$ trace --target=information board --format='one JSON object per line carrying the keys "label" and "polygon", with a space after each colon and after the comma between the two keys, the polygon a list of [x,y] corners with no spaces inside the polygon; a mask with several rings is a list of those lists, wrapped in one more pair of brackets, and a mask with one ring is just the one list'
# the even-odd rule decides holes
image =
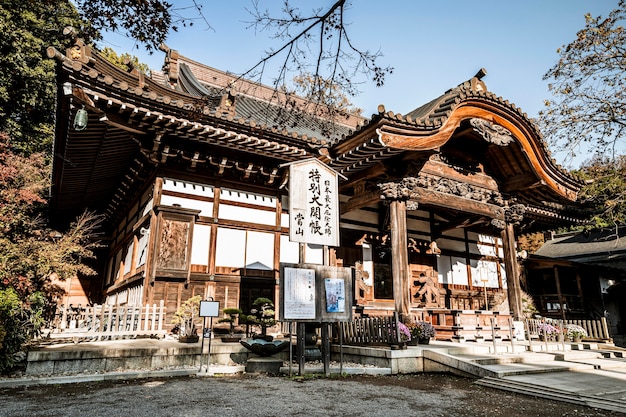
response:
{"label": "information board", "polygon": [[280,275],[280,320],[285,321],[320,322],[334,322],[351,320],[352,316],[353,284],[351,267],[336,267],[313,264],[281,264]]}
{"label": "information board", "polygon": [[283,282],[284,290],[284,302],[283,307],[285,320],[315,319],[316,315],[315,270],[311,269],[286,267],[284,270]]}

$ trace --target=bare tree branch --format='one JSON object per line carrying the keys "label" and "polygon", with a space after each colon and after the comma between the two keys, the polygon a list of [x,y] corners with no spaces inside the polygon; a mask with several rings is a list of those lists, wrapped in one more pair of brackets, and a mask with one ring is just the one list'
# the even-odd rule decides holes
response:
{"label": "bare tree branch", "polygon": [[253,2],[253,9],[248,11],[255,19],[248,25],[258,31],[275,30],[273,38],[284,41],[278,49],[267,51],[264,57],[239,76],[243,78],[254,78],[262,84],[267,62],[281,55],[281,63],[272,84],[276,91],[287,91],[291,82],[288,78],[290,74],[297,75],[307,74],[311,81],[309,86],[311,93],[306,97],[313,102],[313,112],[321,112],[328,116],[335,112],[317,109],[315,107],[327,107],[330,103],[323,100],[337,95],[323,89],[338,89],[350,96],[355,96],[359,91],[358,86],[370,78],[378,86],[382,86],[387,75],[393,73],[393,68],[378,65],[377,61],[382,55],[380,51],[373,53],[368,50],[360,50],[352,42],[348,34],[344,18],[350,3],[345,0],[338,0],[326,10],[314,10],[308,15],[302,14],[299,9],[292,6],[289,0],[285,0],[282,7],[283,17],[273,17],[268,10],[260,11],[258,2]]}

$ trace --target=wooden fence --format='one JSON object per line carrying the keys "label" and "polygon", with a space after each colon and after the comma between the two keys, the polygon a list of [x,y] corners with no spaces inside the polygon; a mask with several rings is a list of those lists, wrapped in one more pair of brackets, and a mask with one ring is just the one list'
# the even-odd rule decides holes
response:
{"label": "wooden fence", "polygon": [[338,323],[342,330],[344,343],[349,344],[363,345],[370,344],[376,344],[397,345],[400,339],[399,330],[397,325],[398,321],[397,314],[393,316],[358,318],[351,321],[343,322]]}
{"label": "wooden fence", "polygon": [[[343,333],[343,340],[345,344],[360,345],[397,345],[400,338],[397,315],[392,316],[358,318],[351,321],[337,323]],[[506,340],[513,341],[514,333],[512,320],[507,316],[487,315],[479,321],[474,317],[470,324],[462,325],[458,323],[456,332],[451,341],[480,340],[484,335],[484,340]],[[554,320],[550,319],[532,320],[526,320],[525,325],[526,338],[537,339],[542,335],[542,324],[547,323],[563,330],[565,325],[572,324],[579,325],[586,331],[588,336],[582,339],[589,341],[611,341],[605,317],[597,320]],[[439,338],[440,329],[446,326],[436,326]],[[470,336],[463,337],[462,331],[467,331]],[[554,340],[560,340],[556,336]]]}
{"label": "wooden fence", "polygon": [[120,306],[106,305],[96,305],[84,307],[60,306],[59,310],[53,323],[53,327],[50,333],[50,338],[86,338],[98,340],[106,339],[129,338],[140,336],[164,336],[167,332],[163,327],[165,316],[164,302],[160,301],[159,305],[155,304],[142,306],[124,305]]}
{"label": "wooden fence", "polygon": [[602,318],[593,320],[568,320],[546,319],[532,319],[526,321],[526,330],[531,338],[537,338],[542,335],[543,331],[542,330],[544,324],[550,324],[560,329],[569,324],[581,326],[587,333],[587,337],[583,338],[588,340],[607,341],[611,340],[606,319],[603,316]]}

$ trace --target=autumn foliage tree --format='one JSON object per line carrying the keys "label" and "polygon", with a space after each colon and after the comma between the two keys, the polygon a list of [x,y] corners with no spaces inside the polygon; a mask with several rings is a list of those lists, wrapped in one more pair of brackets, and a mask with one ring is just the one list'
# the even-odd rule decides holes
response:
{"label": "autumn foliage tree", "polygon": [[565,161],[569,163],[578,155],[589,155],[589,159],[583,162],[578,172],[587,181],[579,195],[579,200],[592,207],[594,215],[587,227],[612,227],[626,223],[626,209],[624,203],[626,195],[626,162],[624,154],[626,149],[626,33],[623,26],[626,19],[626,0],[620,0],[607,17],[585,15],[585,27],[577,32],[576,37],[572,42],[558,49],[559,59],[543,78],[550,81],[549,88],[553,97],[545,102],[546,108],[540,113],[538,122],[550,146],[555,150],[565,155]]}
{"label": "autumn foliage tree", "polygon": [[91,238],[98,223],[97,219],[88,214],[81,216],[66,233],[62,234],[46,227],[45,215],[47,190],[49,186],[49,167],[43,154],[39,153],[23,156],[12,151],[8,134],[0,134],[0,372],[10,369],[16,360],[16,355],[33,337],[37,336],[46,319],[46,314],[51,311],[61,290],[54,284],[55,280],[63,280],[81,274],[85,276],[93,275],[94,271],[88,264],[96,244]]}
{"label": "autumn foliage tree", "polygon": [[593,208],[594,215],[589,226],[600,228],[626,224],[626,155],[621,155],[614,158],[603,157],[599,156],[589,161],[582,166],[578,173],[587,182],[579,194],[579,200]]}
{"label": "autumn foliage tree", "polygon": [[626,0],[620,0],[616,8],[605,18],[601,16],[594,17],[588,13],[585,17],[585,27],[578,32],[574,41],[558,50],[559,59],[543,78],[550,81],[549,88],[553,97],[545,102],[547,107],[540,114],[539,120],[542,131],[553,148],[566,153],[570,159],[582,152],[588,152],[612,158],[624,151],[626,143],[626,35],[623,24],[626,18]]}

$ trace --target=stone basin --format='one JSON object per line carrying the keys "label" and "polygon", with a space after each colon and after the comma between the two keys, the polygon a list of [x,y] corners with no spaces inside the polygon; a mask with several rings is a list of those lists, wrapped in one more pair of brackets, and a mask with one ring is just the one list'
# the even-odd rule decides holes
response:
{"label": "stone basin", "polygon": [[242,345],[252,352],[260,356],[270,356],[283,350],[289,346],[290,342],[287,340],[278,340],[268,341],[261,339],[246,339],[239,341]]}

